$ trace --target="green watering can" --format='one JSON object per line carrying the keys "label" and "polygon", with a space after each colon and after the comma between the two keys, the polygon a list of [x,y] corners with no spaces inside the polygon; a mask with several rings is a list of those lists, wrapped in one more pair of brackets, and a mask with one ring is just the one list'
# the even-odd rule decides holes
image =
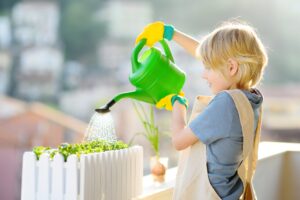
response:
{"label": "green watering can", "polygon": [[159,49],[153,47],[145,51],[140,58],[138,56],[140,52],[146,44],[146,39],[142,39],[138,44],[133,51],[131,58],[132,66],[132,73],[129,77],[130,83],[136,87],[136,91],[121,93],[116,96],[108,103],[104,106],[95,110],[100,113],[110,112],[109,108],[115,104],[115,103],[124,98],[130,98],[145,102],[152,104],[156,104],[160,99],[170,94],[178,94],[181,90],[184,84],[185,80],[185,73],[175,65],[174,60],[168,45],[165,40],[161,40],[160,43],[165,51],[165,55],[162,54]]}

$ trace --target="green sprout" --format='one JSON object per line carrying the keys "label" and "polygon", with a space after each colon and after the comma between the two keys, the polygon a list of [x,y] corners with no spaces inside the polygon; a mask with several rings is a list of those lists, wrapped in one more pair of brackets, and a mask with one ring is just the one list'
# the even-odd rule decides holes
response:
{"label": "green sprout", "polygon": [[144,132],[138,133],[134,135],[134,136],[129,143],[130,146],[137,135],[141,135],[143,136],[150,142],[151,146],[155,153],[156,157],[159,157],[159,149],[160,133],[158,127],[155,122],[154,117],[154,109],[152,105],[149,106],[149,112],[147,113],[144,108],[142,104],[138,102],[136,104],[133,100],[133,105],[138,117],[142,124],[144,129]]}
{"label": "green sprout", "polygon": [[52,149],[49,147],[38,146],[33,148],[33,152],[34,152],[38,160],[43,153],[45,153],[49,154],[50,159],[52,160],[56,154],[60,154],[64,157],[64,161],[67,161],[68,156],[72,155],[76,155],[79,159],[81,154],[85,154],[96,153],[113,150],[118,150],[126,148],[128,148],[128,145],[121,141],[109,142],[105,140],[102,140],[98,139],[100,140],[95,140],[81,143],[77,144],[73,144],[63,143],[59,145],[57,149]]}

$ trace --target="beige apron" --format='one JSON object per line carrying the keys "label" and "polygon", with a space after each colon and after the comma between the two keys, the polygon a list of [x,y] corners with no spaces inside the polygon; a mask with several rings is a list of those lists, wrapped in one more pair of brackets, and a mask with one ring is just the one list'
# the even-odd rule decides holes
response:
{"label": "beige apron", "polygon": [[[180,152],[178,164],[178,170],[173,197],[174,200],[220,200],[220,198],[211,185],[208,178],[206,152],[206,145],[199,141],[187,149]],[[254,131],[254,115],[253,110],[249,101],[245,94],[239,90],[229,90],[227,91],[233,99],[239,114],[243,136],[243,160],[238,169],[238,174],[242,181],[244,186],[244,192],[240,199],[247,200],[254,200],[256,197],[252,183],[252,180],[256,165],[259,139],[260,138],[261,118],[261,109],[256,131]],[[196,117],[210,101],[213,97],[205,96],[197,96],[190,119],[190,121]]]}

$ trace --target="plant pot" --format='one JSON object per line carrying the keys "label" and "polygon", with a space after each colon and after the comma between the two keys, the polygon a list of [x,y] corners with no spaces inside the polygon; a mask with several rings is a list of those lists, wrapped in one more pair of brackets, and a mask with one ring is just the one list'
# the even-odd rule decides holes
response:
{"label": "plant pot", "polygon": [[109,151],[99,153],[85,154],[81,155],[79,160],[75,155],[68,156],[66,163],[60,154],[55,155],[54,159],[50,161],[48,154],[42,154],[38,161],[33,152],[25,152],[23,156],[22,185],[21,200],[27,200],[38,199],[46,200],[50,199],[61,200],[59,199],[78,200],[113,199],[124,200],[132,199],[142,193],[143,173],[143,149],[139,145],[125,149]]}
{"label": "plant pot", "polygon": [[168,158],[166,157],[157,157],[155,156],[150,158],[150,167],[152,176],[154,181],[157,182],[161,183],[165,181],[165,177],[166,171],[168,167]]}

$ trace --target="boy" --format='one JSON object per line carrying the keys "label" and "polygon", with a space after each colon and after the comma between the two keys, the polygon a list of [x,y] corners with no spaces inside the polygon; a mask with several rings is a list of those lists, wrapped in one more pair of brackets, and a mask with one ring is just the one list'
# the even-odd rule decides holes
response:
{"label": "boy", "polygon": [[[256,164],[261,122],[261,106],[263,98],[260,92],[254,88],[260,81],[267,62],[267,55],[263,45],[252,27],[239,23],[225,23],[203,38],[200,42],[168,25],[161,22],[156,22],[148,25],[138,37],[137,42],[146,37],[148,47],[163,38],[174,41],[195,57],[201,60],[205,67],[202,77],[207,81],[212,92],[216,96],[212,99],[198,97],[195,103],[190,122],[186,125],[186,117],[187,101],[182,95],[170,94],[158,102],[157,107],[172,108],[172,143],[177,150],[182,151],[179,161],[177,178],[173,199],[223,199],[227,200],[246,199],[256,199],[252,184],[252,180]],[[208,105],[203,106],[203,98]]]}

